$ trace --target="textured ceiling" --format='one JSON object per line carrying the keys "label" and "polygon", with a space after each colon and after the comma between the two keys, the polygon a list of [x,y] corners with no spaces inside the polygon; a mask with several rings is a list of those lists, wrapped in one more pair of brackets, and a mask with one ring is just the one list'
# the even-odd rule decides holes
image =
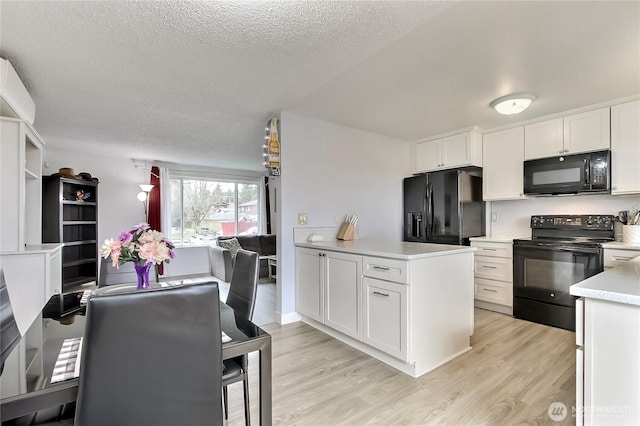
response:
{"label": "textured ceiling", "polygon": [[24,81],[36,104],[36,127],[51,148],[87,151],[132,158],[261,171],[261,143],[267,118],[285,110],[402,139],[411,140],[476,124],[491,128],[517,119],[498,116],[486,106],[493,98],[515,91],[534,91],[539,98],[519,120],[640,93],[640,2],[411,2],[407,1],[141,2],[104,1],[100,2],[30,1],[0,1],[0,56],[10,60]]}

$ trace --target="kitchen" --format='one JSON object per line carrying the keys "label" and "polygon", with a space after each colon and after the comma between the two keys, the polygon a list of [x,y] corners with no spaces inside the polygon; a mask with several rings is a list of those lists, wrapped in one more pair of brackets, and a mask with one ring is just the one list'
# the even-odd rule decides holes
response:
{"label": "kitchen", "polygon": [[[423,132],[417,137],[406,139],[392,138],[378,133],[359,130],[354,126],[335,124],[338,120],[310,118],[301,112],[284,110],[281,115],[283,126],[283,175],[279,183],[278,207],[280,219],[277,230],[282,236],[291,235],[293,230],[300,227],[296,222],[297,214],[305,211],[310,221],[302,228],[323,227],[337,227],[347,211],[360,214],[360,235],[399,240],[402,232],[402,179],[412,173],[413,168],[408,141],[437,134],[445,131]],[[640,197],[636,195],[582,195],[569,197],[502,200],[491,201],[487,208],[487,231],[490,235],[525,236],[530,234],[529,222],[532,215],[555,214],[614,214],[640,205]],[[104,180],[103,195],[111,202],[123,204],[123,211],[118,211],[115,218],[104,218],[100,232],[107,236],[120,229],[120,223],[136,223],[130,218],[139,216],[139,208],[134,199],[132,203],[121,202],[123,187],[137,179],[130,170],[130,159],[106,156],[101,158],[80,150],[54,148],[55,143],[51,143],[51,149],[45,152],[51,172],[68,165],[71,158]],[[278,312],[283,323],[296,320],[293,242],[283,238],[279,253],[282,269],[278,290]],[[475,103],[493,114],[484,99],[479,100],[466,95],[463,89],[455,89],[458,105]],[[610,95],[597,101],[611,100],[610,105],[634,100],[624,97],[630,94],[611,89]],[[557,111],[569,111],[575,108],[604,107],[591,101],[578,103],[575,99],[573,104]],[[456,109],[444,109],[447,115],[464,115]],[[501,127],[485,127],[482,132],[502,131]],[[494,10],[482,15],[486,20],[495,14]],[[529,115],[527,120],[536,120],[541,116]],[[445,130],[460,129],[464,126],[452,126]],[[541,94],[537,107],[543,104]],[[548,91],[560,90],[556,85]],[[567,78],[558,80],[566,84]],[[515,125],[516,121],[512,120],[508,124]],[[469,12],[470,17],[479,16]],[[540,63],[544,58],[536,57]]]}

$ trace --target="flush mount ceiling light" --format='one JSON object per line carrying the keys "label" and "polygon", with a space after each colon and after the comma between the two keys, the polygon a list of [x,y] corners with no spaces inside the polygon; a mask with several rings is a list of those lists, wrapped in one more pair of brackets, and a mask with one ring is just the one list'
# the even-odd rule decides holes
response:
{"label": "flush mount ceiling light", "polygon": [[505,115],[512,115],[517,114],[527,109],[532,102],[536,99],[535,95],[528,93],[518,93],[514,94],[508,95],[495,99],[489,105],[499,113]]}

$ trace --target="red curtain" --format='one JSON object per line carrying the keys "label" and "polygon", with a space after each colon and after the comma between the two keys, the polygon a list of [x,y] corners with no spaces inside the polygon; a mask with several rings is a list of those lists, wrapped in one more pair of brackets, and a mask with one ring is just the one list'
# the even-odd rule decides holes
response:
{"label": "red curtain", "polygon": [[[147,220],[151,229],[162,232],[161,225],[161,195],[160,186],[159,169],[156,165],[151,168],[150,179],[150,184],[155,186],[149,194],[148,203],[148,215]],[[163,275],[163,263],[157,266],[158,274]]]}

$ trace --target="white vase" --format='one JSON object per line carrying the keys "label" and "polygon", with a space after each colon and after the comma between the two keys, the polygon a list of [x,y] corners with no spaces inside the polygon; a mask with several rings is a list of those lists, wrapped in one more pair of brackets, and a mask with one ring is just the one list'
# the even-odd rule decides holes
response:
{"label": "white vase", "polygon": [[640,225],[623,225],[623,242],[631,244],[640,244]]}

